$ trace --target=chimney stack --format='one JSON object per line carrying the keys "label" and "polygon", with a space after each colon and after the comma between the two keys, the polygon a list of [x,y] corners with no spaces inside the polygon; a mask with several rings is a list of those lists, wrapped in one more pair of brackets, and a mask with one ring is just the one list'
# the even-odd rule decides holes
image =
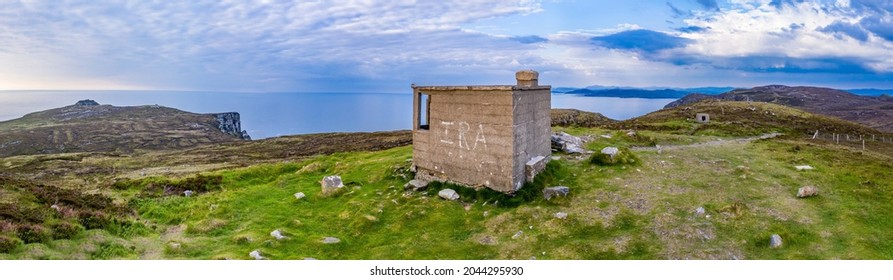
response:
{"label": "chimney stack", "polygon": [[531,70],[523,70],[516,72],[517,86],[522,87],[534,87],[538,86],[538,72]]}

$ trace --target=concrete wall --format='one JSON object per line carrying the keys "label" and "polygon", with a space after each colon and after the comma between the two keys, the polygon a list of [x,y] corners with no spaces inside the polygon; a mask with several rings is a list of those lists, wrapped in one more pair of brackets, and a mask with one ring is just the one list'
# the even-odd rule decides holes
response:
{"label": "concrete wall", "polygon": [[[551,117],[550,113],[551,107],[551,91],[547,89],[528,90],[517,89],[513,92],[514,102],[513,120],[514,132],[514,156],[513,183],[516,190],[520,188],[526,180],[525,168],[528,161],[538,156],[542,156],[547,162],[551,157]],[[538,174],[542,169],[534,171]]]}
{"label": "concrete wall", "polygon": [[[498,191],[513,192],[513,161],[513,117],[512,92],[508,90],[414,90],[414,119],[415,125],[413,133],[413,160],[417,170],[417,175],[420,179],[447,181],[475,187],[489,187]],[[417,129],[419,93],[429,94],[431,100],[429,122],[430,126],[428,130]]]}
{"label": "concrete wall", "polygon": [[[413,159],[418,179],[447,181],[475,187],[488,187],[498,191],[510,193],[519,189],[525,181],[525,169],[527,161],[537,156],[549,157],[551,152],[550,139],[551,130],[550,109],[550,89],[540,87],[534,90],[517,89],[510,86],[484,86],[467,88],[455,87],[428,87],[414,88],[414,110]],[[419,93],[430,95],[429,130],[418,129],[419,107]]]}

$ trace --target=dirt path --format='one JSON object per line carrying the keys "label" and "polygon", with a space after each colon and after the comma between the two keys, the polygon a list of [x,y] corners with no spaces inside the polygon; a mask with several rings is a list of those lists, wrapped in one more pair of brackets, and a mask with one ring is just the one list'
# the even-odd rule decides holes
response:
{"label": "dirt path", "polygon": [[784,134],[778,133],[770,133],[758,136],[741,138],[725,139],[713,141],[696,143],[683,145],[671,145],[665,146],[657,145],[653,147],[632,147],[631,150],[636,151],[647,151],[670,150],[688,148],[701,147],[712,146],[716,146],[728,143],[746,143],[751,142],[757,140],[762,140],[774,138]]}

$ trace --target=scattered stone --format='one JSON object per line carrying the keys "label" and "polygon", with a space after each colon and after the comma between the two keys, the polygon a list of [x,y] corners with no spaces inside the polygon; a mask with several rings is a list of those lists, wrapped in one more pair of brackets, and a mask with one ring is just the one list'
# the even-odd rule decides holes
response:
{"label": "scattered stone", "polygon": [[705,209],[703,207],[699,207],[695,209],[695,215],[698,216],[704,216],[706,213]]}
{"label": "scattered stone", "polygon": [[262,256],[259,250],[255,250],[251,252],[250,251],[249,256],[255,259],[256,260],[262,260],[266,258]]}
{"label": "scattered stone", "polygon": [[471,204],[465,204],[464,206],[464,210],[466,211],[470,211],[472,209],[473,205]]}
{"label": "scattered stone", "polygon": [[184,190],[184,196],[189,197],[193,195],[194,193],[194,192],[190,190],[186,190],[185,192]]}
{"label": "scattered stone", "polygon": [[179,243],[173,242],[169,244],[170,248],[176,250],[181,248],[181,244]]}
{"label": "scattered stone", "polygon": [[565,212],[557,212],[559,213],[555,213],[553,216],[558,219],[562,219],[562,220],[567,218],[568,214]]}
{"label": "scattered stone", "polygon": [[814,186],[805,186],[798,189],[797,196],[799,198],[804,198],[818,195],[818,188]]}
{"label": "scattered stone", "polygon": [[299,192],[294,194],[294,197],[299,200],[307,196],[302,192]]}
{"label": "scattered stone", "polygon": [[777,234],[773,234],[770,238],[770,248],[777,248],[782,246],[783,244],[782,238]]}
{"label": "scattered stone", "polygon": [[612,159],[618,154],[620,153],[619,149],[615,147],[606,147],[601,150],[602,155],[603,154],[608,155]]}
{"label": "scattered stone", "polygon": [[307,258],[304,258],[304,260],[318,260],[315,258],[309,257],[305,257]]}
{"label": "scattered stone", "polygon": [[527,182],[533,182],[536,175],[540,172],[544,170],[548,161],[547,157],[541,156],[536,156],[528,161],[525,165],[525,174]]}
{"label": "scattered stone", "polygon": [[413,179],[404,185],[404,190],[418,191],[422,191],[426,189],[428,185],[428,182],[416,179]]}
{"label": "scattered stone", "polygon": [[364,217],[368,220],[374,222],[378,221],[378,218],[374,216],[370,215],[365,215]]}
{"label": "scattered stone", "polygon": [[638,133],[634,130],[630,130],[626,132],[626,135],[629,137],[635,137],[637,134]]}
{"label": "scattered stone", "polygon": [[321,182],[322,188],[322,194],[331,194],[339,191],[343,189],[344,187],[341,177],[337,175],[333,175],[324,177]]}
{"label": "scattered stone", "polygon": [[800,166],[795,166],[796,170],[800,171],[807,170],[811,170],[815,169],[811,166],[807,165],[798,165]]}
{"label": "scattered stone", "polygon": [[54,204],[49,208],[56,210],[57,212],[61,211],[61,207],[55,204]]}
{"label": "scattered stone", "polygon": [[458,200],[460,197],[458,193],[455,190],[451,189],[444,189],[438,192],[438,196],[444,199],[449,200]]}
{"label": "scattered stone", "polygon": [[600,135],[600,137],[607,139],[612,139],[612,136],[607,134],[603,135]]}
{"label": "scattered stone", "polygon": [[519,238],[523,235],[523,231],[519,231],[513,235],[512,238],[513,239],[517,239]]}
{"label": "scattered stone", "polygon": [[561,156],[551,156],[551,160],[556,161],[561,159]]}
{"label": "scattered stone", "polygon": [[333,237],[325,237],[322,241],[322,243],[327,244],[333,244],[340,243],[341,241],[340,239]]}
{"label": "scattered stone", "polygon": [[564,197],[568,195],[570,190],[569,187],[563,186],[557,186],[553,187],[549,187],[544,189],[543,192],[545,200],[549,200],[553,197],[561,196]]}
{"label": "scattered stone", "polygon": [[270,233],[270,235],[278,240],[286,239],[286,237],[282,234],[281,230],[277,229]]}
{"label": "scattered stone", "polygon": [[583,153],[586,151],[581,148],[583,142],[581,138],[562,132],[560,132],[551,136],[552,148],[553,150],[562,151],[569,154],[579,153]]}
{"label": "scattered stone", "polygon": [[484,211],[483,214],[484,217],[488,217],[489,215],[489,211]]}

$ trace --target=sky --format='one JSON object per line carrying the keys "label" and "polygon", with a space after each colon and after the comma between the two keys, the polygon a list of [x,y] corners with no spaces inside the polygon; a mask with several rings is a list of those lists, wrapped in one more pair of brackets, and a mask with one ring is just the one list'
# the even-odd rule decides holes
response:
{"label": "sky", "polygon": [[220,0],[166,1],[0,0],[0,90],[74,89],[230,91],[239,92],[408,92],[411,85],[514,84],[514,72],[525,68],[540,71],[540,84],[580,87],[591,85],[648,87],[755,86],[770,84],[827,86],[837,88],[893,88],[893,0],[753,0],[531,1],[490,1],[468,0],[397,1],[353,0],[331,1]]}

